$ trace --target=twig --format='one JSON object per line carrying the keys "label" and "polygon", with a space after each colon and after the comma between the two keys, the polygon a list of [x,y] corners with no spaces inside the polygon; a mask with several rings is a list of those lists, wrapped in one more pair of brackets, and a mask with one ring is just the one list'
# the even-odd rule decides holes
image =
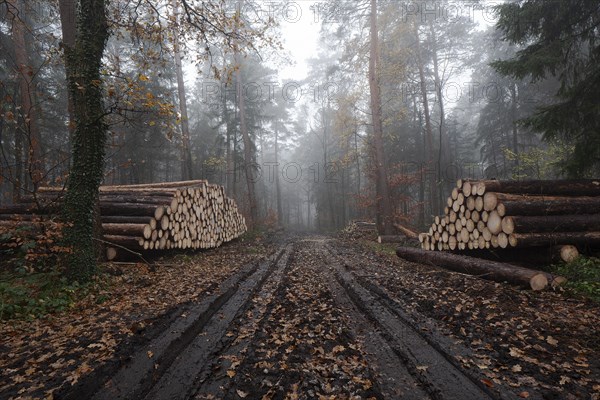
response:
{"label": "twig", "polygon": [[131,250],[123,246],[97,238],[92,238],[95,240],[101,243],[109,245],[120,248],[134,255],[139,257],[142,261],[149,265],[153,265],[145,259],[142,254]]}

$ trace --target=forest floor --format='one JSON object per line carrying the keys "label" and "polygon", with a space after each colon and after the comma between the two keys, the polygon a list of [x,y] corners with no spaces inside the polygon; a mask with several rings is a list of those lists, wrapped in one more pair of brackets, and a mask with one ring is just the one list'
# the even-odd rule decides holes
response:
{"label": "forest floor", "polygon": [[600,304],[567,297],[561,292],[532,292],[398,259],[392,248],[361,240],[352,241],[323,236],[290,236],[271,241],[238,242],[198,255],[177,257],[150,269],[145,265],[109,267],[113,274],[102,304],[88,299],[68,312],[29,322],[5,322],[0,328],[0,398],[109,399],[306,399],[428,399],[600,399]]}

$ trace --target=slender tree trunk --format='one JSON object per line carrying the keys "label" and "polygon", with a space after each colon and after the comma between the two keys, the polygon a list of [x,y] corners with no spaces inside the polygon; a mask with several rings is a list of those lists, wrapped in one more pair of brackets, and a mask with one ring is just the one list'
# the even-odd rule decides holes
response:
{"label": "slender tree trunk", "polygon": [[14,42],[16,69],[18,76],[21,112],[23,124],[23,130],[28,142],[28,171],[34,191],[36,190],[44,176],[44,167],[41,148],[41,141],[37,119],[36,106],[33,101],[33,94],[35,90],[33,86],[33,80],[34,72],[27,53],[26,28],[24,21],[25,15],[25,6],[21,0],[7,0],[7,4],[12,10],[12,37]]}
{"label": "slender tree trunk", "polygon": [[235,171],[234,171],[232,151],[231,147],[232,145],[232,130],[233,132],[232,122],[227,105],[227,99],[225,93],[221,93],[222,99],[223,117],[226,127],[226,170],[225,179],[227,195],[232,198],[233,194],[233,188]]}
{"label": "slender tree trunk", "polygon": [[280,224],[282,223],[283,215],[282,205],[281,198],[281,192],[279,172],[278,161],[279,163],[279,146],[277,121],[275,121],[276,126],[275,131],[275,158],[276,170],[275,174],[276,196],[278,223]]}
{"label": "slender tree trunk", "polygon": [[[417,167],[419,170],[418,172],[420,177],[419,182],[419,193],[418,222],[418,227],[425,227],[425,185],[423,171],[423,165],[425,150],[425,144],[420,134],[421,133],[422,119],[421,114],[418,110],[417,103],[417,96],[413,95],[413,113],[414,117],[413,121],[415,136],[415,143],[416,153],[418,157],[418,163]],[[418,115],[418,125],[416,120]]]}
{"label": "slender tree trunk", "polygon": [[[245,100],[243,89],[242,65],[239,51],[236,47],[235,54],[235,60],[237,67],[236,75],[237,85],[237,92],[239,113],[240,129],[244,145],[244,171],[247,185],[248,195],[248,199],[250,214],[250,227],[255,227],[257,222],[257,204],[255,192],[255,186],[253,170],[254,166],[253,148],[253,144],[247,128]],[[243,5],[243,0],[239,0],[238,4],[240,13]]]}
{"label": "slender tree trunk", "polygon": [[355,158],[356,162],[357,180],[357,198],[361,191],[361,173],[360,154],[358,144],[358,128],[356,123],[355,121],[354,132],[354,142]]}
{"label": "slender tree trunk", "polygon": [[[433,134],[427,92],[425,75],[424,70],[424,66],[421,54],[421,48],[417,22],[415,22],[414,31],[415,40],[420,83],[421,95],[423,102],[426,133],[426,137],[428,161],[428,169],[434,168],[434,159]],[[437,172],[433,173],[434,171],[429,170],[428,173],[430,181],[430,189],[431,209],[433,214],[438,212],[436,199],[438,198],[437,192]]]}
{"label": "slender tree trunk", "polygon": [[517,120],[518,122],[518,105],[517,84],[513,83],[511,86],[511,113],[513,129],[512,132],[512,143],[513,151],[515,155],[515,165],[518,171],[519,167],[519,153],[518,136],[519,134]]}
{"label": "slender tree trunk", "polygon": [[[75,10],[74,1],[59,1],[59,6],[61,25],[63,49],[74,48],[75,44],[76,30],[75,21],[76,15]],[[74,103],[70,91],[67,91],[67,109],[69,121],[68,123],[69,141],[69,145],[72,146],[72,142],[75,130]],[[69,168],[70,166],[70,160],[69,162]]]}
{"label": "slender tree trunk", "polygon": [[[13,182],[13,202],[18,203],[23,193],[23,144],[22,135],[18,128],[13,125],[12,127],[14,135],[15,145],[14,151],[15,165],[15,173]],[[17,116],[16,108],[16,104],[13,104],[14,115]],[[16,87],[14,91],[18,90]]]}
{"label": "slender tree trunk", "polygon": [[377,219],[377,224],[379,233],[389,235],[393,233],[393,212],[389,189],[388,177],[383,140],[383,133],[382,112],[381,95],[379,77],[379,48],[377,14],[377,0],[371,0],[370,31],[370,46],[369,79],[373,132],[375,152]]}
{"label": "slender tree trunk", "polygon": [[[445,108],[443,94],[443,83],[439,71],[439,62],[437,48],[437,40],[433,23],[430,23],[430,29],[432,45],[432,54],[434,70],[434,77],[436,90],[436,94],[438,101],[440,114],[439,131],[439,146],[437,162],[437,171],[436,173],[438,182],[442,182],[443,175],[442,172],[442,167],[447,165],[444,150],[448,151],[449,147],[448,138],[446,137],[445,112]],[[442,191],[438,190],[438,195],[435,200],[436,202],[435,208],[441,211],[443,202],[442,197]],[[450,190],[454,183],[452,182],[449,188]]]}
{"label": "slender tree trunk", "polygon": [[64,237],[66,244],[71,247],[71,252],[66,255],[67,274],[71,280],[86,281],[95,273],[96,261],[94,238],[94,222],[97,216],[98,187],[102,181],[107,130],[107,126],[104,120],[104,110],[100,71],[105,47],[108,36],[108,26],[106,18],[106,0],[79,0],[77,5],[69,0],[61,0],[61,10],[71,10],[76,18],[67,22],[76,24],[76,39],[73,47],[65,47],[65,63],[68,80],[68,88],[73,99],[75,123],[76,125],[73,138],[73,159],[64,206],[64,215],[70,225],[65,228]]}
{"label": "slender tree trunk", "polygon": [[[174,58],[178,92],[178,98],[181,120],[182,142],[181,154],[182,160],[182,180],[193,180],[193,166],[191,150],[189,124],[185,86],[182,68],[182,61],[179,40],[177,32],[174,32],[173,45]],[[177,0],[173,0],[172,5],[176,23],[179,19],[179,16]]]}

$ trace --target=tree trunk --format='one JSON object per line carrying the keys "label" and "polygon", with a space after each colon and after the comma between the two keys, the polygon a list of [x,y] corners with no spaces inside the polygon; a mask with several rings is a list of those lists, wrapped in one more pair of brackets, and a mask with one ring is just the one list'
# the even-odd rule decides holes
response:
{"label": "tree trunk", "polygon": [[281,226],[283,218],[283,214],[281,198],[281,193],[279,172],[279,168],[278,164],[279,160],[279,145],[278,136],[277,121],[275,121],[275,126],[276,124],[275,131],[275,168],[277,169],[275,173],[276,197],[277,209],[278,225]]}
{"label": "tree trunk", "polygon": [[[179,46],[180,48],[178,34],[174,28],[173,45],[174,59],[178,90],[178,97],[181,119],[182,141],[182,180],[189,180],[193,179],[193,166],[191,152],[190,136],[188,115],[186,95],[185,86],[182,68],[182,61]],[[177,0],[173,0],[172,5],[176,24],[178,24],[179,17]]]}
{"label": "tree trunk", "polygon": [[[68,80],[68,86],[74,105],[75,128],[72,146],[72,167],[69,178],[64,206],[65,219],[71,224],[65,229],[64,236],[66,244],[71,247],[71,252],[66,255],[67,274],[71,280],[84,281],[90,279],[95,272],[96,264],[94,237],[94,225],[99,186],[103,177],[103,171],[107,126],[104,121],[105,114],[100,72],[104,50],[108,36],[108,26],[106,18],[106,0],[79,0],[76,13],[76,39],[73,47],[65,47],[65,63]],[[77,5],[67,0],[60,0],[62,10],[73,10]],[[68,16],[62,16],[61,20],[65,21]]]}
{"label": "tree trunk", "polygon": [[[438,155],[436,176],[439,182],[442,182],[443,178],[442,171],[442,165],[445,165],[446,161],[446,157],[444,157],[444,149],[449,150],[449,145],[445,130],[445,109],[443,92],[443,83],[439,73],[439,62],[437,50],[437,40],[433,23],[430,22],[430,28],[432,43],[434,75],[436,94],[439,106],[440,115],[439,132],[439,146]],[[439,210],[443,208],[442,203],[442,191],[438,189],[438,195],[435,199],[436,209]]]}
{"label": "tree trunk", "polygon": [[525,287],[529,287],[534,290],[543,290],[555,279],[552,275],[541,271],[532,270],[508,264],[493,261],[489,261],[471,257],[439,252],[432,252],[416,249],[404,247],[399,247],[396,252],[398,256],[412,262],[431,264],[441,268],[477,276],[485,279],[500,282],[507,282]]}
{"label": "tree trunk", "polygon": [[[419,71],[420,89],[423,102],[425,122],[426,132],[427,156],[428,165],[429,169],[434,168],[434,158],[433,135],[429,105],[427,94],[426,82],[424,70],[424,66],[421,54],[421,47],[418,29],[418,25],[415,21],[414,32],[415,37],[417,62]],[[438,214],[437,203],[438,194],[436,177],[437,172],[429,170],[425,172],[428,173],[430,178],[430,189],[431,209],[433,214]]]}
{"label": "tree trunk", "polygon": [[34,191],[36,190],[44,176],[44,167],[41,148],[41,141],[37,118],[36,106],[33,101],[35,89],[33,85],[33,77],[35,72],[30,64],[29,57],[27,53],[26,32],[26,28],[23,18],[25,18],[25,8],[22,0],[8,0],[7,3],[12,10],[13,17],[12,22],[12,35],[15,47],[15,55],[16,69],[18,76],[20,99],[21,113],[23,124],[23,130],[28,143],[28,173],[32,183]]}
{"label": "tree trunk", "polygon": [[239,66],[236,73],[238,89],[237,87],[240,129],[244,145],[244,170],[248,193],[248,200],[250,215],[250,222],[249,226],[255,227],[257,220],[257,205],[255,191],[255,186],[253,170],[254,169],[253,154],[253,143],[248,131],[247,126],[245,104],[245,100],[243,90],[243,81],[241,67],[241,60],[238,52],[236,52],[236,64]]}
{"label": "tree trunk", "polygon": [[377,0],[371,0],[370,29],[370,49],[369,76],[370,96],[375,153],[376,183],[377,220],[379,233],[390,236],[393,232],[393,213],[389,187],[387,165],[384,148],[381,94],[379,75],[379,47],[377,15]]}

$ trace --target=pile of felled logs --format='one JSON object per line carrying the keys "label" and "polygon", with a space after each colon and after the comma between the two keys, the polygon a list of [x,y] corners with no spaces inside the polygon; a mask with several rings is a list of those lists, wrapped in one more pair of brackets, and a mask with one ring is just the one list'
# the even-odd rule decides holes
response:
{"label": "pile of felled logs", "polygon": [[[246,230],[246,223],[233,200],[225,196],[223,187],[209,184],[205,181],[188,181],[151,184],[112,186],[100,186],[99,204],[103,234],[102,240],[107,246],[107,259],[112,260],[124,251],[183,249],[205,249],[217,247],[242,235]],[[18,221],[22,224],[35,222],[37,215],[58,210],[64,190],[60,188],[40,188],[35,198],[27,197],[16,205],[0,208],[0,224]]]}
{"label": "pile of felled logs", "polygon": [[569,262],[578,257],[579,250],[594,251],[600,248],[600,180],[522,181],[505,181],[489,180],[475,181],[459,180],[447,201],[444,216],[436,217],[428,232],[419,234],[421,249],[401,247],[396,250],[398,256],[410,261],[429,264],[494,281],[510,283],[539,290],[564,284],[565,278],[537,269],[542,266],[558,259]]}
{"label": "pile of felled logs", "polygon": [[447,202],[447,206],[443,216],[436,217],[428,232],[419,235],[421,246],[424,250],[455,251],[474,251],[486,249],[509,249],[548,248],[557,245],[563,259],[571,259],[577,255],[577,247],[586,248],[600,246],[600,180],[520,181],[505,181],[489,180],[477,181],[459,180]]}

